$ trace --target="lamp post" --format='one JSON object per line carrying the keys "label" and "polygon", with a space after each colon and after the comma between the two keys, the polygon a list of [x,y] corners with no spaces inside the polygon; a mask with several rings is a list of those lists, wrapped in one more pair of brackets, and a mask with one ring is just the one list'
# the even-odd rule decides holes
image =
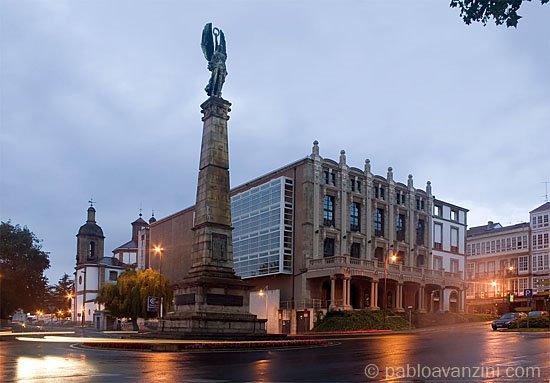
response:
{"label": "lamp post", "polygon": [[163,315],[163,303],[162,282],[162,254],[163,248],[159,246],[155,246],[154,249],[155,254],[160,257],[159,258],[159,286],[160,300],[159,298],[160,304],[160,308],[159,317],[162,321]]}
{"label": "lamp post", "polygon": [[266,327],[266,334],[267,332],[267,322],[269,318],[268,317],[268,297],[267,290],[268,292],[268,287],[267,285],[263,288],[265,289],[260,289],[258,294],[260,295],[258,296],[264,296],[265,294],[265,309]]}
{"label": "lamp post", "polygon": [[384,262],[384,287],[383,308],[383,313],[384,327],[386,324],[386,320],[387,300],[387,278],[389,263],[390,259],[393,264],[397,260],[397,256],[392,252],[391,256],[386,256]]}

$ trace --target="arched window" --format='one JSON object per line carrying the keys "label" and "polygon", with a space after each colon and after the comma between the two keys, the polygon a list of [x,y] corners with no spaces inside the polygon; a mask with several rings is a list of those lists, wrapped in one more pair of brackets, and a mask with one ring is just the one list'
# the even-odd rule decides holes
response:
{"label": "arched window", "polygon": [[96,250],[95,247],[95,243],[94,241],[90,241],[88,251],[88,259],[94,259],[95,257]]}

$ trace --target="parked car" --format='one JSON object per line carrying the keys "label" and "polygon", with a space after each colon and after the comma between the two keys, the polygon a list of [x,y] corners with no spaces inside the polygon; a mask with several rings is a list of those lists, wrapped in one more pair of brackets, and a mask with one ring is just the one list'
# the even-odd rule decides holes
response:
{"label": "parked car", "polygon": [[498,329],[499,328],[510,328],[513,323],[520,318],[525,316],[525,314],[521,313],[513,312],[515,313],[507,313],[503,315],[498,319],[494,320],[491,325],[491,326],[494,331]]}
{"label": "parked car", "polygon": [[548,311],[532,311],[528,313],[529,318],[536,318],[545,316],[549,316],[549,315]]}

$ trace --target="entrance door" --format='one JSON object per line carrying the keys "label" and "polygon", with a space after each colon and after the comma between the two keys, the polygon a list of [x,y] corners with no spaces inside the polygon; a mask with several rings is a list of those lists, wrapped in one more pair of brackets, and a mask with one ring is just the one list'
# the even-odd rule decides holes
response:
{"label": "entrance door", "polygon": [[309,331],[309,312],[300,311],[296,311],[296,319],[297,327],[296,329],[297,333],[303,333]]}

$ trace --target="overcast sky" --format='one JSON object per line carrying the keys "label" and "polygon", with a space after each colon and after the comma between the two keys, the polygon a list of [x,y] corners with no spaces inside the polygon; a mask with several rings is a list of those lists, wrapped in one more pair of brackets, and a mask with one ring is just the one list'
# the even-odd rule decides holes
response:
{"label": "overcast sky", "polygon": [[348,165],[361,168],[368,157],[375,173],[385,176],[388,166],[393,166],[395,179],[404,183],[411,172],[419,189],[430,179],[435,197],[469,209],[469,226],[478,226],[492,220],[506,225],[529,220],[529,212],[544,202],[545,184],[550,178],[550,7],[536,2],[523,4],[519,29],[465,24],[445,0],[281,1],[0,1],[0,220],[28,226],[42,241],[43,249],[50,253],[51,267],[46,273],[51,283],[74,271],[78,228],[85,223],[89,198],[96,200],[97,221],[105,233],[105,255],[131,238],[131,225],[142,207],[145,220],[153,209],[158,219],[194,204],[202,125],[199,105],[207,98],[204,88],[210,76],[200,46],[202,28],[208,21],[223,29],[227,39],[228,73],[222,96],[233,104],[229,122],[231,182],[234,187],[310,154],[313,140],[319,140],[321,156],[337,160],[341,149],[346,150]]}

